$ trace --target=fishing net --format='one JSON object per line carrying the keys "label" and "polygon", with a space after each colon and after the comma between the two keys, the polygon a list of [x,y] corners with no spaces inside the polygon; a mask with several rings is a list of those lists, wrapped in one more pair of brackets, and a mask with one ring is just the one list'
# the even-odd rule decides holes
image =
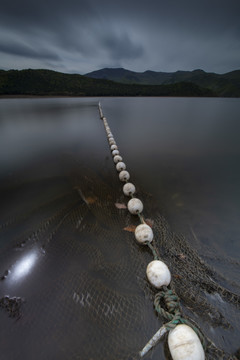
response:
{"label": "fishing net", "polygon": [[[0,308],[0,346],[2,359],[71,359],[122,360],[139,359],[139,352],[153,335],[166,321],[156,314],[153,305],[156,290],[150,286],[146,279],[146,266],[153,258],[149,248],[137,244],[134,239],[134,228],[140,221],[128,212],[125,206],[128,200],[123,194],[111,158],[103,169],[93,161],[79,163],[77,157],[66,155],[58,161],[59,174],[41,178],[41,167],[38,163],[37,176],[30,178],[25,174],[12,182],[2,184],[0,275]],[[144,215],[153,228],[154,236],[154,247],[171,271],[173,287],[179,297],[183,315],[196,322],[207,339],[206,359],[239,359],[238,351],[240,320],[239,311],[240,303],[239,286],[218,273],[201,259],[189,240],[172,232],[167,222],[159,212],[151,196],[138,189],[138,197],[144,202]],[[145,359],[170,359],[165,336],[159,344],[146,355]],[[235,272],[240,271],[238,262],[231,264]],[[57,166],[55,160],[48,159],[48,166]]]}

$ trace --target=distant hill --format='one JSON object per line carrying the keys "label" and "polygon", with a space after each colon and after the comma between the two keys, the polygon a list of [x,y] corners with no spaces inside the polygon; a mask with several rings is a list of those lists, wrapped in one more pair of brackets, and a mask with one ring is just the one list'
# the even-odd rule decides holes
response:
{"label": "distant hill", "polygon": [[186,82],[181,82],[174,84],[158,85],[127,84],[114,82],[109,80],[92,78],[76,74],[68,74],[47,70],[35,70],[30,69],[26,70],[10,70],[8,71],[0,70],[0,95],[27,95],[54,96],[58,95],[63,96],[198,96],[217,96],[213,90],[206,89],[194,84]]}
{"label": "distant hill", "polygon": [[97,79],[106,79],[118,82],[120,83],[131,84],[158,85],[175,84],[179,82],[190,82],[207,89],[211,90],[219,96],[232,97],[240,97],[240,70],[233,71],[222,75],[214,73],[208,73],[201,70],[188,71],[164,72],[147,71],[143,72],[135,72],[120,68],[105,68],[100,70],[85,74],[85,76]]}

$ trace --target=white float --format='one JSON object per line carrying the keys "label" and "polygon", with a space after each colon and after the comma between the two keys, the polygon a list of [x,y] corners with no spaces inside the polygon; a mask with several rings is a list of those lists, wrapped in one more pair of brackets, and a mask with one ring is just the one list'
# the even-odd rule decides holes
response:
{"label": "white float", "polygon": [[171,278],[171,274],[166,264],[163,262],[159,260],[154,260],[148,264],[146,272],[147,276],[148,279],[151,284],[158,289],[162,287],[164,285],[168,286],[170,284]]}
{"label": "white float", "polygon": [[125,181],[129,180],[130,176],[129,172],[125,170],[121,171],[119,174],[119,178],[121,181]]}
{"label": "white float", "polygon": [[111,151],[116,150],[119,148],[115,145],[111,145]]}
{"label": "white float", "polygon": [[123,187],[123,191],[126,196],[130,196],[134,194],[136,190],[135,186],[131,183],[126,183]]}
{"label": "white float", "polygon": [[117,155],[113,157],[113,160],[115,164],[123,160],[121,156]]}
{"label": "white float", "polygon": [[119,151],[117,150],[113,150],[112,153],[113,157],[117,155],[119,155]]}
{"label": "white float", "polygon": [[183,324],[178,324],[174,329],[169,332],[168,339],[168,344],[171,355],[173,360],[204,360],[205,356],[203,348],[198,336],[192,328],[187,325]]}
{"label": "white float", "polygon": [[153,232],[151,228],[151,227],[146,224],[141,224],[137,226],[135,230],[135,237],[139,244],[144,244],[147,242],[151,242],[153,239]]}
{"label": "white float", "polygon": [[116,170],[120,172],[121,171],[125,170],[126,168],[126,166],[124,162],[118,162],[116,165]]}
{"label": "white float", "polygon": [[142,212],[143,208],[143,204],[142,201],[136,198],[132,198],[134,199],[129,200],[128,204],[127,204],[129,212],[134,215]]}

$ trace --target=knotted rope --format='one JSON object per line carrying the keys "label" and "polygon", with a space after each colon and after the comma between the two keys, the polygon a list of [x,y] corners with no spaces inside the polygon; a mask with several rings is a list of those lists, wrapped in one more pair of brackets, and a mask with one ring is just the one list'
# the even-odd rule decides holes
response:
{"label": "knotted rope", "polygon": [[162,291],[158,292],[155,296],[154,302],[154,306],[156,311],[161,317],[165,318],[168,322],[163,325],[169,331],[175,328],[179,324],[185,324],[191,327],[195,331],[199,338],[202,344],[204,349],[206,349],[206,340],[204,336],[198,328],[190,321],[184,317],[182,315],[180,307],[180,303],[179,298],[171,288],[170,290],[167,286],[163,286]]}

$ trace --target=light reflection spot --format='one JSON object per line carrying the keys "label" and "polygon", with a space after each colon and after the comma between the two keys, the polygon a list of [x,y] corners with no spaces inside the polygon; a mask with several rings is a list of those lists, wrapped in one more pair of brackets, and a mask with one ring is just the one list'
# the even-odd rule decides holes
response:
{"label": "light reflection spot", "polygon": [[27,275],[31,270],[35,264],[35,263],[37,259],[37,253],[35,252],[31,252],[33,253],[28,254],[18,261],[13,270],[12,277],[13,275],[14,280],[18,280],[23,277]]}

